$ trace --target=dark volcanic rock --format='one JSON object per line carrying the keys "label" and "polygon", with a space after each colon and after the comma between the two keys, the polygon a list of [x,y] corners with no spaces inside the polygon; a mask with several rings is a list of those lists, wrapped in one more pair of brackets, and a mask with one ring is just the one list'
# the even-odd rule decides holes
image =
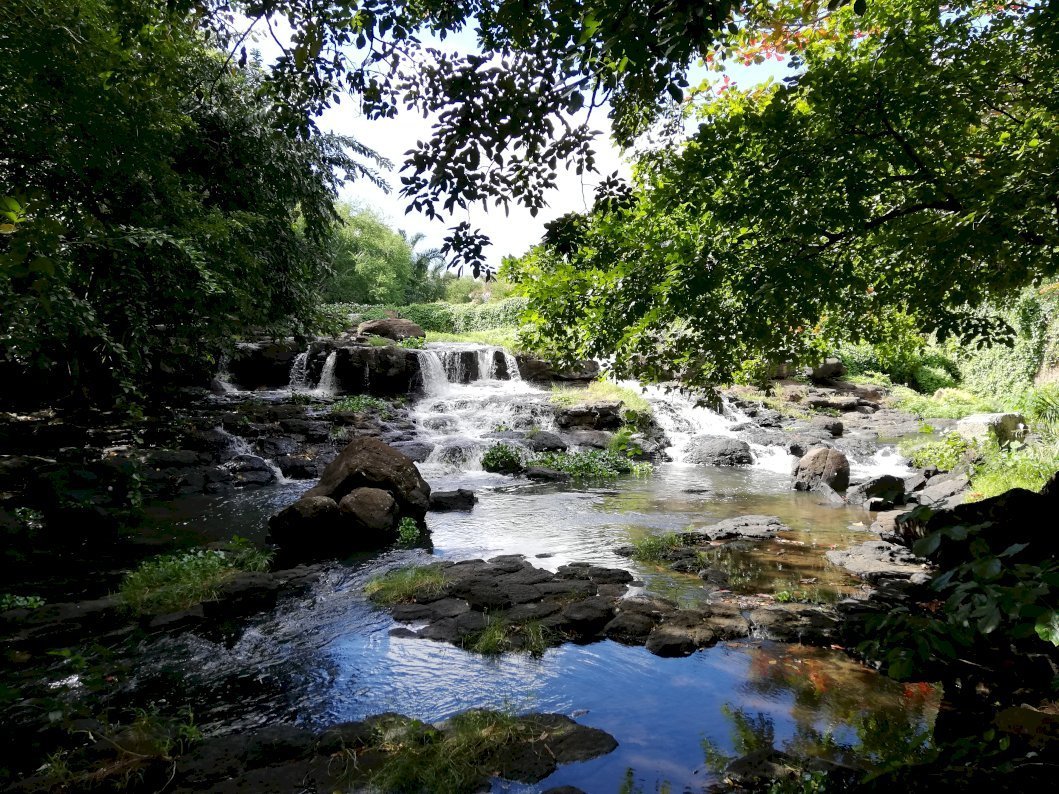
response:
{"label": "dark volcanic rock", "polygon": [[791,529],[775,516],[753,515],[746,515],[723,520],[715,524],[691,534],[701,534],[712,540],[725,540],[737,538],[760,540],[772,538],[780,531],[786,531]]}
{"label": "dark volcanic rock", "polygon": [[304,496],[326,496],[337,501],[354,489],[359,487],[380,488],[389,492],[397,502],[401,513],[422,519],[429,507],[430,488],[410,459],[377,439],[369,437],[359,437],[350,442],[326,468],[318,484]]}
{"label": "dark volcanic rock", "polygon": [[614,430],[620,427],[623,422],[620,403],[595,403],[562,408],[556,412],[555,419],[557,425],[564,429],[574,428],[592,430]]}
{"label": "dark volcanic rock", "polygon": [[420,359],[416,351],[391,345],[381,347],[346,345],[335,348],[331,342],[312,344],[307,370],[313,383],[319,380],[325,361],[332,351],[336,354],[334,373],[337,390],[341,394],[368,394],[385,397],[402,396],[422,390],[422,378]]}
{"label": "dark volcanic rock", "polygon": [[908,580],[915,584],[925,583],[929,578],[929,566],[905,547],[880,540],[866,542],[848,549],[827,551],[825,555],[828,561],[846,569],[855,576],[871,583],[878,583],[884,580]]}
{"label": "dark volcanic rock", "polygon": [[429,509],[433,511],[467,511],[472,510],[477,498],[472,490],[462,488],[451,491],[435,491],[430,494]]}
{"label": "dark volcanic rock", "polygon": [[520,354],[515,357],[522,379],[530,381],[591,381],[598,378],[600,370],[598,363],[594,361],[585,360],[575,366],[557,370],[549,363],[541,359],[528,355]]}
{"label": "dark volcanic rock", "polygon": [[684,453],[685,462],[701,465],[729,466],[750,465],[753,461],[749,445],[743,440],[720,436],[698,436],[691,439]]}
{"label": "dark volcanic rock", "polygon": [[361,334],[368,334],[385,337],[398,341],[410,338],[420,338],[425,337],[425,332],[420,326],[409,320],[401,318],[382,318],[382,319],[361,323],[357,330]]}
{"label": "dark volcanic rock", "polygon": [[905,495],[905,479],[890,475],[882,475],[867,482],[850,487],[846,493],[846,499],[849,504],[866,504],[871,500],[876,500],[874,510],[887,510],[904,503]]}
{"label": "dark volcanic rock", "polygon": [[276,388],[286,387],[290,381],[290,371],[295,357],[306,348],[292,339],[276,341],[238,343],[234,354],[228,362],[228,372],[234,384],[243,389]]}

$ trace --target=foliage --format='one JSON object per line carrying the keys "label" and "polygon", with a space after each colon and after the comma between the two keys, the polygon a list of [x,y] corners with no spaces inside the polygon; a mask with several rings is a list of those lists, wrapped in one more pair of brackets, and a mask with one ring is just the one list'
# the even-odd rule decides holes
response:
{"label": "foliage", "polygon": [[892,389],[890,401],[895,407],[921,418],[943,418],[958,419],[975,413],[994,412],[1000,408],[996,402],[978,397],[968,392],[958,389],[942,389],[930,396],[920,394],[908,388],[897,386]]}
{"label": "foliage", "polygon": [[409,546],[413,546],[419,541],[421,534],[421,529],[418,523],[413,519],[409,517],[403,517],[398,524],[398,538],[400,545]]}
{"label": "foliage", "polygon": [[522,471],[524,467],[523,454],[520,449],[508,444],[498,443],[489,447],[483,456],[481,464],[483,469],[490,472],[508,474],[513,474]]}
{"label": "foliage", "polygon": [[176,612],[215,597],[220,585],[238,571],[266,571],[272,558],[270,554],[257,548],[244,539],[236,537],[230,543],[228,548],[223,550],[197,549],[193,551],[158,556],[144,562],[124,578],[120,587],[120,594],[125,604],[136,613],[145,614]]}
{"label": "foliage", "polygon": [[507,651],[520,650],[536,656],[541,656],[550,644],[550,632],[536,620],[523,623],[513,623],[497,615],[487,615],[485,627],[463,639],[462,646],[474,652],[486,655],[498,655]]}
{"label": "foliage", "polygon": [[344,327],[348,326],[355,318],[359,321],[379,319],[394,315],[413,321],[429,333],[452,334],[470,334],[494,332],[498,329],[514,329],[518,327],[526,307],[526,299],[515,297],[484,304],[457,304],[441,302],[400,305],[372,305],[356,303],[342,303],[330,304],[324,307],[324,312]]}
{"label": "foliage", "polygon": [[643,562],[659,563],[668,559],[671,551],[684,545],[680,534],[671,532],[658,535],[646,535],[633,541],[633,559]]}
{"label": "foliage", "polygon": [[966,309],[1055,273],[1059,225],[1054,222],[1056,125],[1059,67],[1055,20],[1042,4],[996,9],[971,2],[940,5],[934,0],[879,0],[837,10],[821,23],[819,37],[799,54],[805,70],[782,83],[741,91],[730,88],[701,106],[698,130],[684,144],[652,150],[639,160],[634,188],[601,196],[588,216],[566,216],[551,224],[542,249],[521,261],[512,276],[529,299],[533,341],[565,360],[613,356],[617,375],[709,386],[760,378],[770,360],[812,364],[841,342],[881,338],[895,324],[966,338],[1010,339],[1012,330],[1002,319]]}
{"label": "foliage", "polygon": [[999,495],[1015,487],[1038,492],[1059,470],[1059,442],[1054,437],[1037,443],[1025,444],[1013,444],[1003,448],[994,443],[987,446],[981,462],[974,467],[968,500],[973,501]]}
{"label": "foliage", "polygon": [[391,416],[393,407],[387,400],[369,395],[350,395],[335,401],[330,407],[331,413],[342,412],[362,413],[367,412],[376,413],[385,418]]}
{"label": "foliage", "polygon": [[625,474],[631,474],[638,477],[648,476],[653,470],[652,464],[634,462],[624,455],[602,450],[590,450],[577,452],[560,452],[540,453],[530,460],[529,464],[567,473],[577,479],[612,479]]}
{"label": "foliage", "polygon": [[45,600],[39,596],[33,595],[25,596],[8,593],[0,594],[0,612],[15,609],[36,609],[44,606]]}
{"label": "foliage", "polygon": [[644,454],[642,447],[633,440],[635,429],[627,426],[623,426],[614,435],[609,442],[607,447],[607,451],[613,454],[630,458],[634,458]]}
{"label": "foliage", "polygon": [[397,346],[404,349],[423,349],[426,344],[426,337],[410,337],[398,341]]}
{"label": "foliage", "polygon": [[918,468],[935,467],[941,471],[951,471],[961,464],[969,464],[978,451],[977,445],[955,433],[950,433],[940,440],[925,441],[915,438],[903,439],[900,445],[901,453],[909,458],[911,464]]}
{"label": "foliage", "polygon": [[422,599],[429,600],[441,594],[448,583],[448,578],[442,569],[434,566],[411,566],[390,571],[369,581],[365,586],[364,592],[372,601],[382,604],[409,603]]}
{"label": "foliage", "polygon": [[378,750],[386,754],[385,761],[369,776],[372,790],[391,792],[443,791],[458,794],[480,790],[483,783],[495,770],[499,761],[513,744],[534,739],[541,735],[542,728],[531,720],[495,711],[471,710],[454,716],[438,729],[416,721],[394,720],[381,724],[372,744]]}
{"label": "foliage", "polygon": [[1059,384],[1046,384],[1041,386],[1026,390],[1020,397],[1017,407],[1032,424],[1059,425]]}
{"label": "foliage", "polygon": [[379,177],[353,157],[379,162],[373,153],[349,139],[292,128],[286,112],[269,98],[262,71],[255,65],[231,60],[200,27],[203,17],[190,3],[153,0],[9,0],[0,13],[2,28],[19,34],[0,37],[0,136],[5,152],[0,161],[0,341],[3,371],[27,384],[16,396],[36,402],[62,399],[125,404],[161,384],[186,381],[210,372],[224,346],[251,329],[304,334],[310,324],[338,187],[349,176]]}
{"label": "foliage", "polygon": [[570,407],[601,402],[620,402],[624,410],[650,414],[652,410],[650,404],[643,396],[633,389],[607,380],[597,380],[590,383],[585,387],[565,387],[557,384],[552,387],[552,403],[559,406]]}

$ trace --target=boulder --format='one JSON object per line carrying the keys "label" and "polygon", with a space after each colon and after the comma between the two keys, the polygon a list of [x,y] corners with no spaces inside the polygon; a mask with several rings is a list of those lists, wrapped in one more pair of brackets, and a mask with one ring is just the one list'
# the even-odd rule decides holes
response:
{"label": "boulder", "polygon": [[691,439],[684,452],[684,461],[699,465],[732,466],[749,465],[754,461],[748,443],[738,439],[721,436],[696,436]]}
{"label": "boulder", "polygon": [[472,490],[460,488],[452,491],[438,491],[431,493],[429,505],[431,511],[468,511],[472,510],[477,498]]}
{"label": "boulder", "polygon": [[306,348],[292,339],[261,342],[251,342],[237,343],[235,352],[227,363],[228,375],[233,383],[243,389],[274,388],[286,387],[290,381],[290,372],[294,359]]}
{"label": "boulder", "polygon": [[859,505],[866,505],[871,501],[875,510],[887,510],[904,503],[906,486],[904,479],[893,475],[882,475],[867,482],[852,486],[847,490],[846,499],[849,504]]}
{"label": "boulder", "polygon": [[556,424],[563,429],[574,428],[592,430],[614,430],[622,426],[623,422],[620,402],[605,402],[603,403],[594,403],[563,408],[557,411],[555,417]]}
{"label": "boulder", "polygon": [[848,460],[842,452],[830,448],[820,447],[811,450],[799,460],[794,471],[794,480],[793,487],[797,490],[809,491],[818,483],[823,482],[838,492],[844,490],[849,486],[850,469]]}
{"label": "boulder", "polygon": [[403,396],[422,390],[422,374],[419,355],[420,351],[393,346],[375,347],[346,344],[336,348],[332,342],[318,342],[311,345],[307,369],[308,382],[318,383],[328,356],[335,352],[334,375],[336,391],[341,394],[369,394],[382,397]]}
{"label": "boulder", "polygon": [[841,377],[847,371],[844,365],[838,358],[830,357],[811,369],[809,376],[813,381],[827,380]]}
{"label": "boulder", "polygon": [[309,536],[326,536],[332,534],[338,524],[338,502],[326,496],[304,496],[273,517],[269,523],[269,541],[284,548],[296,546],[302,538]]}
{"label": "boulder", "polygon": [[410,338],[422,338],[426,335],[423,329],[417,324],[409,320],[401,318],[384,318],[378,320],[363,322],[358,328],[358,333],[380,336],[399,341]]}
{"label": "boulder", "polygon": [[874,540],[843,550],[830,550],[825,553],[826,560],[846,569],[854,576],[874,584],[887,580],[910,581],[914,584],[925,584],[929,579],[929,569],[925,561],[917,557],[908,549],[903,546],[881,540]]}
{"label": "boulder", "polygon": [[430,488],[421,475],[411,459],[374,437],[359,437],[351,441],[325,469],[318,484],[307,492],[305,496],[326,496],[338,502],[356,488],[378,488],[389,492],[396,502],[400,513],[419,519],[423,518],[429,507]]}
{"label": "boulder", "polygon": [[970,440],[986,441],[992,439],[1004,445],[1014,440],[1018,440],[1025,436],[1027,430],[1024,418],[1020,413],[983,413],[968,416],[961,419],[956,423],[955,430],[961,437]]}
{"label": "boulder", "polygon": [[774,537],[778,531],[787,531],[791,528],[786,525],[776,516],[754,515],[746,515],[725,519],[698,532],[712,541],[736,539],[745,539],[762,540]]}
{"label": "boulder", "polygon": [[590,360],[583,360],[571,366],[558,369],[548,362],[542,359],[527,355],[520,354],[515,358],[522,379],[530,381],[590,381],[595,380],[599,377],[600,369],[598,362]]}
{"label": "boulder", "polygon": [[389,492],[378,488],[353,488],[338,504],[340,517],[347,526],[352,526],[383,534],[389,534],[396,526],[398,514],[397,502]]}

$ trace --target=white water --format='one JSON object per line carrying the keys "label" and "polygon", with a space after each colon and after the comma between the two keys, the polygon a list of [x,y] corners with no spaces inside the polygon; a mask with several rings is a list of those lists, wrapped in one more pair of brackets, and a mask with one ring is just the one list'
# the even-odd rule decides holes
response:
{"label": "white water", "polygon": [[283,484],[291,482],[283,473],[279,466],[270,459],[260,455],[252,449],[246,439],[228,432],[223,426],[218,425],[213,429],[225,437],[228,447],[228,454],[233,458],[244,455],[261,458],[274,474],[276,483]]}
{"label": "white water", "polygon": [[289,387],[292,392],[305,392],[308,388],[308,375],[307,370],[308,356],[308,352],[301,352],[295,357],[292,363],[290,374]]}
{"label": "white water", "polygon": [[331,351],[326,358],[322,367],[320,379],[314,393],[318,396],[328,398],[334,397],[336,392],[335,375],[335,367],[337,359],[337,351]]}

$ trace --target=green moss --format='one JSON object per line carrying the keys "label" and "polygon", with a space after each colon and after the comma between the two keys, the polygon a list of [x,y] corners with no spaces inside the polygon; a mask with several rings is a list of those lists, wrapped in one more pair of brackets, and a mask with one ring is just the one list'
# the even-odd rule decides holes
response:
{"label": "green moss", "polygon": [[382,604],[409,603],[437,598],[444,590],[449,581],[443,570],[435,566],[411,566],[394,570],[373,579],[365,585],[364,592],[372,601]]}
{"label": "green moss", "polygon": [[258,549],[244,539],[235,538],[227,550],[210,550],[202,549],[174,554],[162,555],[146,561],[126,576],[120,587],[120,595],[129,608],[140,614],[157,614],[179,611],[216,597],[216,593],[221,584],[238,571],[266,571],[272,557],[269,553]]}

